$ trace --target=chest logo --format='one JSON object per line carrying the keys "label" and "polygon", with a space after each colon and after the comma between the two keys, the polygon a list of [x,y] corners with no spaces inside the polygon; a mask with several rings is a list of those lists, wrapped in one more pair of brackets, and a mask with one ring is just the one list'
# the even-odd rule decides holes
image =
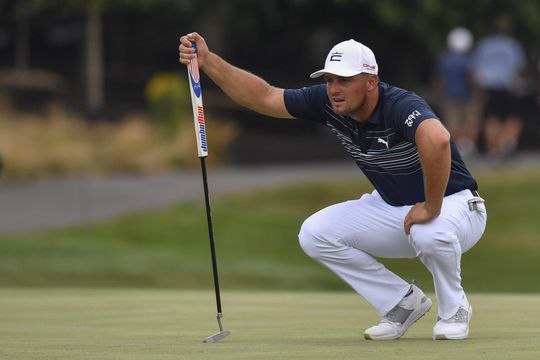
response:
{"label": "chest logo", "polygon": [[410,114],[409,115],[405,121],[405,125],[409,126],[407,127],[412,127],[414,121],[417,117],[421,115],[421,113],[417,110],[415,110]]}
{"label": "chest logo", "polygon": [[379,143],[381,143],[385,145],[387,149],[389,149],[389,145],[387,140],[385,140],[382,138],[378,138],[377,141]]}

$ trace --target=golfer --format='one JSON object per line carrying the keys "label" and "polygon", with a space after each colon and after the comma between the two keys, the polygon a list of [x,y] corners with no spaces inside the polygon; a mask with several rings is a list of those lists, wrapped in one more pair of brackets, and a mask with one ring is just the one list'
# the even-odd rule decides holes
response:
{"label": "golfer", "polygon": [[381,264],[376,258],[419,258],[432,275],[438,306],[438,317],[432,333],[434,339],[464,339],[468,337],[472,308],[461,285],[460,264],[462,255],[476,244],[484,232],[487,216],[483,200],[477,193],[477,183],[468,171],[446,129],[427,103],[416,94],[380,81],[375,56],[369,48],[353,39],[334,45],[328,54],[324,68],[311,74],[312,78],[323,77],[323,84],[297,89],[283,89],[274,87],[255,75],[233,66],[209,50],[204,38],[196,32],[180,37],[179,62],[187,65],[196,52],[192,45],[196,44],[199,66],[227,95],[239,104],[264,115],[286,119],[300,118],[315,121],[330,129],[336,136],[374,187],[374,191],[363,195],[358,199],[330,206],[310,216],[301,227],[298,240],[306,254],[330,269],[370,303],[381,316],[380,323],[365,330],[364,338],[375,340],[399,339],[411,325],[430,310],[432,302],[416,284],[407,282]]}

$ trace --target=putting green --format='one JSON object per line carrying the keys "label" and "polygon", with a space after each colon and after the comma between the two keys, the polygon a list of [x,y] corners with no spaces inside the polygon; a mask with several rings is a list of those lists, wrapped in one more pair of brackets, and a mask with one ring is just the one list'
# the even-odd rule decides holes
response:
{"label": "putting green", "polygon": [[224,325],[233,334],[217,344],[203,344],[202,339],[218,331],[215,315],[215,299],[212,291],[139,290],[121,289],[42,289],[0,288],[0,359],[201,359],[402,359],[540,359],[540,295],[471,294],[469,298],[474,309],[470,338],[465,341],[431,341],[431,329],[436,317],[435,308],[410,329],[401,340],[386,342],[378,342],[363,340],[362,330],[378,321],[377,315],[364,301],[350,292],[255,292],[223,291]]}

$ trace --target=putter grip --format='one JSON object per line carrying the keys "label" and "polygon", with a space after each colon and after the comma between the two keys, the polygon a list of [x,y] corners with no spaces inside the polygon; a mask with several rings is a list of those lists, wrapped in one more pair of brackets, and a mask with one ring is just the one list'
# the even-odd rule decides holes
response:
{"label": "putter grip", "polygon": [[[198,66],[198,60],[195,52],[195,55],[188,65],[188,73],[191,97],[195,132],[197,143],[198,158],[208,157],[208,154],[205,119],[202,96],[202,90],[200,80],[200,74]],[[194,42],[191,46],[196,49],[196,45]]]}

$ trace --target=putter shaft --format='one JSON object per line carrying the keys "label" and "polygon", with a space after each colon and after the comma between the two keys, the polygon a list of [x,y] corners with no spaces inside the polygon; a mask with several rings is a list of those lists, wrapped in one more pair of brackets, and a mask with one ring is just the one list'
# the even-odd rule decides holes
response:
{"label": "putter shaft", "polygon": [[205,157],[200,157],[205,200],[209,237],[212,262],[213,276],[218,316],[218,322],[222,311],[219,281],[217,263],[217,258],[216,254],[214,236],[210,203],[208,186],[206,166],[205,163]]}
{"label": "putter shaft", "polygon": [[218,272],[213,229],[210,203],[206,168],[205,161],[205,157],[200,157],[204,191],[206,210],[211,253],[213,274],[217,311],[217,320],[220,331],[212,336],[207,337],[204,341],[206,343],[214,343],[222,339],[230,334],[230,331],[224,330],[221,319],[223,317],[222,312],[219,281]]}

